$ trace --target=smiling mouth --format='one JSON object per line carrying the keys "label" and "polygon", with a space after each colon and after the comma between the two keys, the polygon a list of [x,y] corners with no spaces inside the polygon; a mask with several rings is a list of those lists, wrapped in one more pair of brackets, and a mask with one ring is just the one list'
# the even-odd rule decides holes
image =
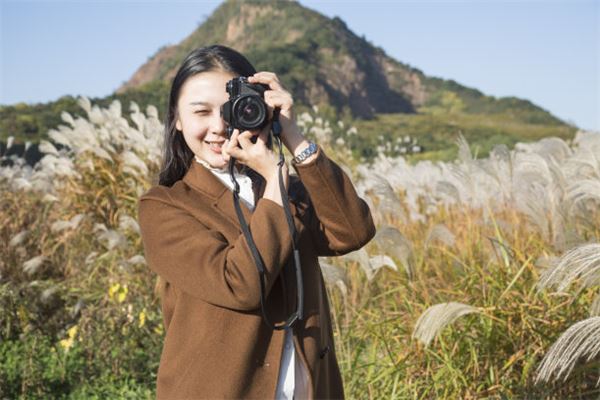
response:
{"label": "smiling mouth", "polygon": [[208,144],[210,149],[216,152],[220,152],[224,141],[214,142],[205,141],[206,144]]}

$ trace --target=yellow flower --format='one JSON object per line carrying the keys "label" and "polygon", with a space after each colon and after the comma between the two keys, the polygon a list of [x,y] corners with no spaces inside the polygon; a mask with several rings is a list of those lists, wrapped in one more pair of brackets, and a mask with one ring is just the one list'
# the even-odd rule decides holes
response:
{"label": "yellow flower", "polygon": [[112,299],[114,296],[114,294],[118,292],[120,287],[120,284],[118,283],[114,283],[109,289],[108,293],[110,298]]}
{"label": "yellow flower", "polygon": [[119,303],[122,303],[125,299],[128,292],[128,289],[126,285],[120,288],[122,289],[119,292],[117,299]]}
{"label": "yellow flower", "polygon": [[110,298],[112,299],[116,296],[117,302],[122,303],[126,298],[128,291],[127,285],[122,286],[118,283],[116,283],[111,286],[110,287],[108,293]]}
{"label": "yellow flower", "polygon": [[67,339],[60,340],[60,344],[67,352],[72,346],[77,333],[78,329],[77,325],[75,325],[72,327],[67,331],[68,337]]}
{"label": "yellow flower", "polygon": [[145,309],[141,311],[139,315],[139,327],[143,327],[145,324],[146,316]]}

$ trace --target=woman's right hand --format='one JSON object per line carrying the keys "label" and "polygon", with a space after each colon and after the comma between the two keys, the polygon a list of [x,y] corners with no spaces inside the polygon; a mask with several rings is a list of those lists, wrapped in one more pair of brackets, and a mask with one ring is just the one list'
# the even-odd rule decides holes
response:
{"label": "woman's right hand", "polygon": [[[267,180],[278,175],[278,165],[279,157],[270,149],[266,146],[269,130],[268,125],[259,133],[251,131],[244,131],[240,133],[238,129],[234,129],[230,139],[226,139],[222,147],[222,154],[224,159],[228,162],[230,157],[234,157],[239,163],[246,165],[251,168],[262,176]],[[256,143],[252,143],[251,138],[257,135]]]}
{"label": "woman's right hand", "polygon": [[[233,132],[230,139],[226,140],[222,147],[222,154],[224,159],[228,162],[230,157],[234,157],[237,161],[251,168],[263,177],[266,181],[266,185],[263,197],[268,198],[282,205],[281,195],[279,187],[279,156],[271,149],[267,148],[267,143],[269,131],[269,126],[267,126],[261,132],[257,134],[251,131],[240,132],[236,128]],[[289,170],[286,163],[282,167],[285,189],[287,189],[289,178]],[[252,143],[251,138],[258,135],[256,143]]]}

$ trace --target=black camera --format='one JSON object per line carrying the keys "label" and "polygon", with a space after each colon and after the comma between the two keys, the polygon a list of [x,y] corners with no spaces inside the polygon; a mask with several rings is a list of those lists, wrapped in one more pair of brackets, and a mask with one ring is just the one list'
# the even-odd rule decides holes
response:
{"label": "black camera", "polygon": [[267,105],[264,101],[264,92],[270,88],[266,85],[262,84],[253,84],[248,82],[247,77],[240,76],[228,81],[226,85],[226,90],[229,95],[229,100],[221,106],[221,115],[227,124],[227,133],[229,138],[235,128],[241,131],[262,129],[268,122],[268,110]]}

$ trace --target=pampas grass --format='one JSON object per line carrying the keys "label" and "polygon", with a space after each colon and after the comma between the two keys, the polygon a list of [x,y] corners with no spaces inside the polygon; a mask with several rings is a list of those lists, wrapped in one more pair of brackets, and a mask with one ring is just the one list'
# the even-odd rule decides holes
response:
{"label": "pampas grass", "polygon": [[[577,361],[581,358],[588,362],[597,357],[600,352],[600,317],[592,317],[585,320],[578,322],[572,326],[553,344],[544,357],[536,373],[536,382],[549,382],[553,377],[558,380],[566,380],[574,368]],[[600,378],[597,383],[600,383]]]}
{"label": "pampas grass", "polygon": [[558,261],[555,265],[545,270],[538,282],[538,287],[540,290],[545,288],[554,287],[559,291],[563,291],[577,279],[583,287],[600,286],[600,244],[596,243],[589,244],[581,245],[567,251]]}
{"label": "pampas grass", "polygon": [[[369,204],[378,229],[374,240],[361,250],[342,257],[319,259],[330,300],[336,351],[348,398],[374,399],[441,398],[576,398],[599,393],[594,340],[598,309],[597,254],[600,220],[594,186],[600,178],[600,135],[581,131],[570,141],[556,139],[520,144],[511,150],[498,144],[487,158],[479,159],[465,138],[458,136],[459,158],[453,162],[411,161],[403,157],[388,157],[384,145],[372,164],[361,164],[342,143],[351,143],[360,135],[355,128],[327,121],[315,110],[297,116],[308,135],[318,139],[328,153],[352,177],[358,192]],[[4,362],[0,372],[0,385],[8,397],[58,398],[57,386],[79,393],[115,393],[131,384],[151,399],[164,333],[160,303],[153,291],[156,277],[149,273],[143,254],[136,216],[136,201],[154,182],[161,161],[162,125],[154,106],[142,111],[134,102],[129,105],[130,126],[118,101],[103,109],[83,97],[77,100],[86,117],[61,113],[63,123],[49,132],[49,141],[41,146],[45,157],[32,169],[20,158],[0,168],[0,236],[0,320]],[[95,386],[99,380],[117,388],[110,392]]]}
{"label": "pampas grass", "polygon": [[442,329],[464,315],[478,312],[477,308],[464,304],[456,302],[437,304],[428,308],[419,318],[416,323],[413,331],[412,336],[420,341],[427,347],[435,337],[440,333]]}
{"label": "pampas grass", "polygon": [[22,267],[23,271],[24,272],[28,275],[32,275],[36,273],[40,268],[43,264],[46,259],[47,258],[42,255],[41,255],[34,257],[24,262]]}

